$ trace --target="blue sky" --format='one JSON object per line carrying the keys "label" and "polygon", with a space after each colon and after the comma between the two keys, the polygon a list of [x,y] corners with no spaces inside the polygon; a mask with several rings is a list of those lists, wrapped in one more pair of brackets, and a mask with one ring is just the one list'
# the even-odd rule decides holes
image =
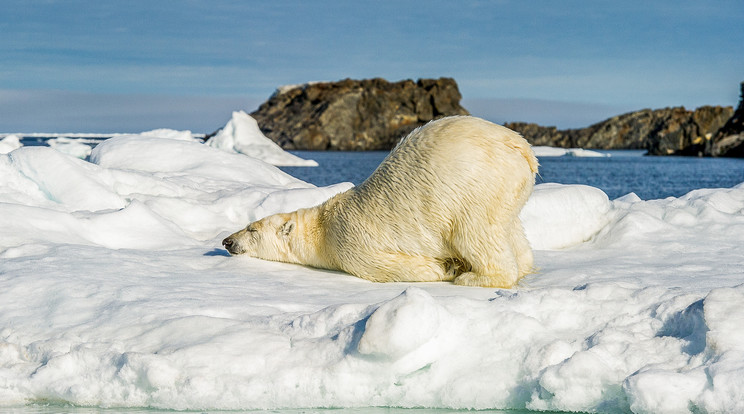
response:
{"label": "blue sky", "polygon": [[0,0],[0,132],[136,132],[159,127],[210,132],[226,123],[234,109],[253,110],[280,85],[315,81],[379,77],[393,81],[410,78],[450,76],[458,81],[464,105],[473,113],[496,122],[527,121],[562,127],[581,127],[630,110],[671,106],[737,105],[740,81],[744,81],[744,4],[741,0],[693,1],[684,0],[454,1],[390,1],[86,0]]}

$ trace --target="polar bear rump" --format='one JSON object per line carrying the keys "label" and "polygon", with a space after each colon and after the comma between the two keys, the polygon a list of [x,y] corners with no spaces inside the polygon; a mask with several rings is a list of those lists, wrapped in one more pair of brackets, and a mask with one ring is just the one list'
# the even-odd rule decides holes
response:
{"label": "polar bear rump", "polygon": [[403,281],[451,281],[460,285],[511,288],[533,268],[533,256],[518,215],[532,192],[538,164],[529,144],[518,134],[504,127],[471,116],[455,116],[433,121],[417,129],[401,140],[370,177],[360,185],[336,196],[315,207],[266,217],[227,237],[222,243],[231,254],[246,254],[258,258],[344,271],[364,279],[380,282]]}

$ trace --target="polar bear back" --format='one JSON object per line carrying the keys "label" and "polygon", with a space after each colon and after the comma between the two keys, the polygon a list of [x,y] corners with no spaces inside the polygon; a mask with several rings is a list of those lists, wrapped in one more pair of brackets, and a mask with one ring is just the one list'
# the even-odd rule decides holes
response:
{"label": "polar bear back", "polygon": [[[326,227],[334,229],[334,234],[327,234],[328,242],[335,245],[332,250],[356,254],[374,254],[380,251],[400,253],[413,252],[434,257],[451,257],[456,255],[451,246],[452,233],[458,225],[476,225],[487,226],[510,220],[515,220],[531,192],[537,167],[537,161],[528,143],[518,134],[506,128],[478,118],[458,115],[431,122],[415,130],[400,142],[365,182],[330,203],[333,213],[327,218],[336,222]],[[349,252],[349,246],[353,246],[364,251]]]}

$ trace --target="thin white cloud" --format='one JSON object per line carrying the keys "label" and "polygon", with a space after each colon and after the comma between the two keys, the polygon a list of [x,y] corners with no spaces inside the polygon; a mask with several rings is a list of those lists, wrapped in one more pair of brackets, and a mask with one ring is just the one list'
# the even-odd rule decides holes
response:
{"label": "thin white cloud", "polygon": [[[520,100],[538,105],[533,114],[543,111],[537,101],[588,102],[591,108],[575,108],[587,112],[594,106],[643,108],[679,105],[736,104],[744,57],[740,52],[741,34],[733,29],[744,17],[741,0],[721,0],[714,5],[691,0],[604,2],[573,0],[560,2],[468,1],[428,0],[424,2],[377,1],[373,2],[324,1],[250,2],[239,0],[149,1],[105,2],[86,0],[30,3],[24,0],[6,0],[0,17],[0,27],[7,36],[0,36],[0,54],[4,59],[0,74],[0,89],[79,91],[69,100],[77,111],[50,108],[48,93],[24,116],[5,103],[0,106],[0,129],[19,124],[18,118],[38,123],[34,113],[51,109],[45,122],[60,126],[80,117],[89,121],[103,100],[106,107],[116,107],[110,118],[118,123],[110,128],[132,127],[161,113],[165,124],[176,117],[165,109],[177,107],[182,115],[190,110],[164,97],[195,95],[209,98],[183,99],[195,116],[211,109],[200,106],[210,98],[216,107],[241,95],[263,100],[279,85],[326,79],[383,77],[393,81],[408,78],[454,76],[465,99]],[[569,117],[555,123],[576,124],[578,113],[555,111]],[[150,96],[137,102],[122,95]],[[152,102],[152,108],[142,113],[145,102]]]}
{"label": "thin white cloud", "polygon": [[242,97],[234,97],[155,95],[137,94],[133,95],[85,93],[64,91],[46,90],[25,91],[21,90],[0,90],[0,132],[10,133],[15,132],[91,132],[95,133],[136,132],[158,128],[169,128],[181,130],[190,130],[196,133],[209,133],[222,126],[230,117],[232,111],[240,109],[251,111],[257,107],[261,100]]}

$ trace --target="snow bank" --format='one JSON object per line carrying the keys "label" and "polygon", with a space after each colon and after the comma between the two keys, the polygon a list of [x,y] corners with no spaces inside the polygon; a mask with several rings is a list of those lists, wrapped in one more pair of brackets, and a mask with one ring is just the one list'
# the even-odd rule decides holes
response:
{"label": "snow bank", "polygon": [[392,406],[461,409],[521,409],[621,413],[744,412],[744,277],[741,247],[744,240],[744,187],[696,190],[683,197],[643,201],[632,195],[611,201],[598,189],[582,186],[538,185],[522,216],[540,268],[513,291],[460,287],[447,283],[371,283],[341,273],[226,255],[219,242],[227,234],[264,215],[318,203],[351,185],[314,188],[260,161],[193,142],[135,135],[112,138],[93,149],[90,163],[44,147],[22,148],[0,157],[0,351],[0,406],[55,403],[99,407],[145,407],[185,410]]}
{"label": "snow bank", "polygon": [[157,129],[143,132],[140,135],[157,138],[171,139],[178,140],[186,141],[201,142],[194,137],[192,132],[188,130],[176,130],[164,128]]}
{"label": "snow bank", "polygon": [[4,137],[0,142],[0,154],[6,154],[18,148],[23,147],[20,141],[20,137],[11,134]]}
{"label": "snow bank", "polygon": [[286,152],[262,133],[254,119],[243,111],[234,112],[230,121],[214,136],[207,141],[207,145],[226,151],[240,153],[263,160],[271,164],[279,166],[318,166],[317,162],[303,159]]}
{"label": "snow bank", "polygon": [[98,145],[93,151],[88,162],[74,158],[48,147],[25,147],[13,152],[0,161],[3,185],[0,189],[0,203],[9,202],[0,218],[4,232],[0,239],[16,240],[10,244],[35,242],[49,237],[57,243],[68,235],[70,243],[96,245],[112,248],[135,248],[139,247],[177,249],[214,236],[221,231],[240,227],[277,209],[276,200],[291,199],[282,206],[289,209],[318,204],[336,192],[348,188],[349,184],[323,189],[319,189],[298,180],[259,160],[236,154],[228,154],[195,142],[131,135],[112,138]]}
{"label": "snow bank", "polygon": [[89,156],[92,150],[92,146],[85,143],[80,139],[63,137],[58,137],[48,141],[49,146],[61,152],[77,158],[84,159]]}
{"label": "snow bank", "polygon": [[533,150],[536,156],[541,157],[559,157],[563,156],[584,157],[609,157],[610,155],[605,153],[577,148],[573,148],[569,149],[543,146],[532,146]]}
{"label": "snow bank", "polygon": [[520,217],[523,221],[527,237],[533,249],[546,250],[559,249],[579,244],[588,240],[602,229],[608,222],[611,205],[607,195],[601,190],[593,187],[578,185],[565,185],[549,183],[536,186],[532,196],[521,212]]}

